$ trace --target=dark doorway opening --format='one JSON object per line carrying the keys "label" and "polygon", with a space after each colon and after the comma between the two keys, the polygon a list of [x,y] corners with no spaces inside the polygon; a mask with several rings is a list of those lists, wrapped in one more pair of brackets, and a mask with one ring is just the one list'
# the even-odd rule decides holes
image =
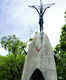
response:
{"label": "dark doorway opening", "polygon": [[36,69],[33,73],[30,78],[30,80],[45,80],[45,78],[43,76],[42,72],[38,69]]}

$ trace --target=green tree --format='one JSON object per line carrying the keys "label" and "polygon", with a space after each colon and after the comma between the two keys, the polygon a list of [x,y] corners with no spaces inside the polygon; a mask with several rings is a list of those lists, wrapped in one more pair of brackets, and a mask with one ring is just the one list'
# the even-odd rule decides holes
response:
{"label": "green tree", "polygon": [[[60,34],[60,39],[59,43],[54,50],[55,53],[57,57],[56,62],[57,70],[58,80],[66,80],[66,24],[64,24],[62,28],[61,35]],[[65,13],[65,19],[66,17],[66,11]]]}
{"label": "green tree", "polygon": [[[0,65],[0,78],[2,80],[21,80],[22,70],[23,72],[23,67],[25,59],[25,55],[24,55],[26,52],[24,48],[26,48],[26,43],[25,43],[21,41],[14,35],[7,35],[9,36],[5,36],[1,38],[1,44],[3,48],[4,46],[4,49],[7,49],[9,54],[6,56],[1,58],[0,63],[1,64],[2,61],[2,65]],[[3,60],[4,60],[4,61],[3,62]],[[1,75],[1,73],[2,73],[2,74]]]}
{"label": "green tree", "polygon": [[[15,59],[13,54],[10,55],[6,56],[0,56],[0,80],[21,80],[22,72],[23,72],[23,68],[25,60],[25,55],[22,55],[18,54]],[[17,62],[17,66],[16,64]]]}
{"label": "green tree", "polygon": [[13,53],[14,55],[21,54],[24,52],[24,48],[26,47],[26,43],[25,43],[21,41],[14,35],[7,35],[9,36],[5,36],[1,38],[1,43],[2,47],[3,47],[8,50],[9,53]]}

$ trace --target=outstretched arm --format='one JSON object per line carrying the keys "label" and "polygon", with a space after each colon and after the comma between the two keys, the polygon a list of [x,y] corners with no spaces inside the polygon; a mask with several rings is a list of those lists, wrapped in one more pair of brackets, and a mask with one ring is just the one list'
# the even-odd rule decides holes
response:
{"label": "outstretched arm", "polygon": [[35,10],[39,13],[37,14],[40,14],[39,10],[34,6],[28,6],[35,9],[37,9]]}
{"label": "outstretched arm", "polygon": [[55,5],[55,3],[51,3],[53,4],[48,4],[48,5],[44,10],[42,14],[43,15],[47,9],[51,7],[53,5]]}
{"label": "outstretched arm", "polygon": [[45,8],[42,14],[43,16],[45,12],[48,8],[51,8],[49,6]]}

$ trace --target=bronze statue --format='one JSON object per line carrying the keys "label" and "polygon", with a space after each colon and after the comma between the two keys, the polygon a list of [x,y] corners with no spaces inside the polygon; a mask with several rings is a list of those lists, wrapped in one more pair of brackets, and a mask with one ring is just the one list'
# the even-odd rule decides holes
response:
{"label": "bronze statue", "polygon": [[45,4],[47,5],[44,9],[43,7],[42,0],[40,0],[40,9],[38,11],[38,9],[35,5],[31,6],[28,6],[33,8],[37,10],[35,11],[37,11],[39,15],[39,19],[40,31],[41,33],[43,30],[43,16],[46,10],[52,6],[50,5],[54,5],[54,3],[50,4]]}
{"label": "bronze statue", "polygon": [[38,12],[39,16],[39,23],[41,36],[41,41],[42,43],[43,35],[43,16],[46,10],[52,6],[53,4],[54,6],[54,3],[50,4],[45,4],[48,6],[44,7],[43,8],[42,0],[40,0],[40,6],[38,10],[38,6],[37,8],[34,4],[33,6],[28,6],[33,8]]}

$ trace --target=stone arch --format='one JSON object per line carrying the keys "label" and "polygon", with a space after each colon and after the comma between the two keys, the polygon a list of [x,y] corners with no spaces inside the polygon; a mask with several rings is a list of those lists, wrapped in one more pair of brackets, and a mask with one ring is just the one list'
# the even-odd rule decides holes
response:
{"label": "stone arch", "polygon": [[45,79],[41,71],[37,68],[36,70],[35,68],[35,70],[32,74],[29,80],[45,80]]}

